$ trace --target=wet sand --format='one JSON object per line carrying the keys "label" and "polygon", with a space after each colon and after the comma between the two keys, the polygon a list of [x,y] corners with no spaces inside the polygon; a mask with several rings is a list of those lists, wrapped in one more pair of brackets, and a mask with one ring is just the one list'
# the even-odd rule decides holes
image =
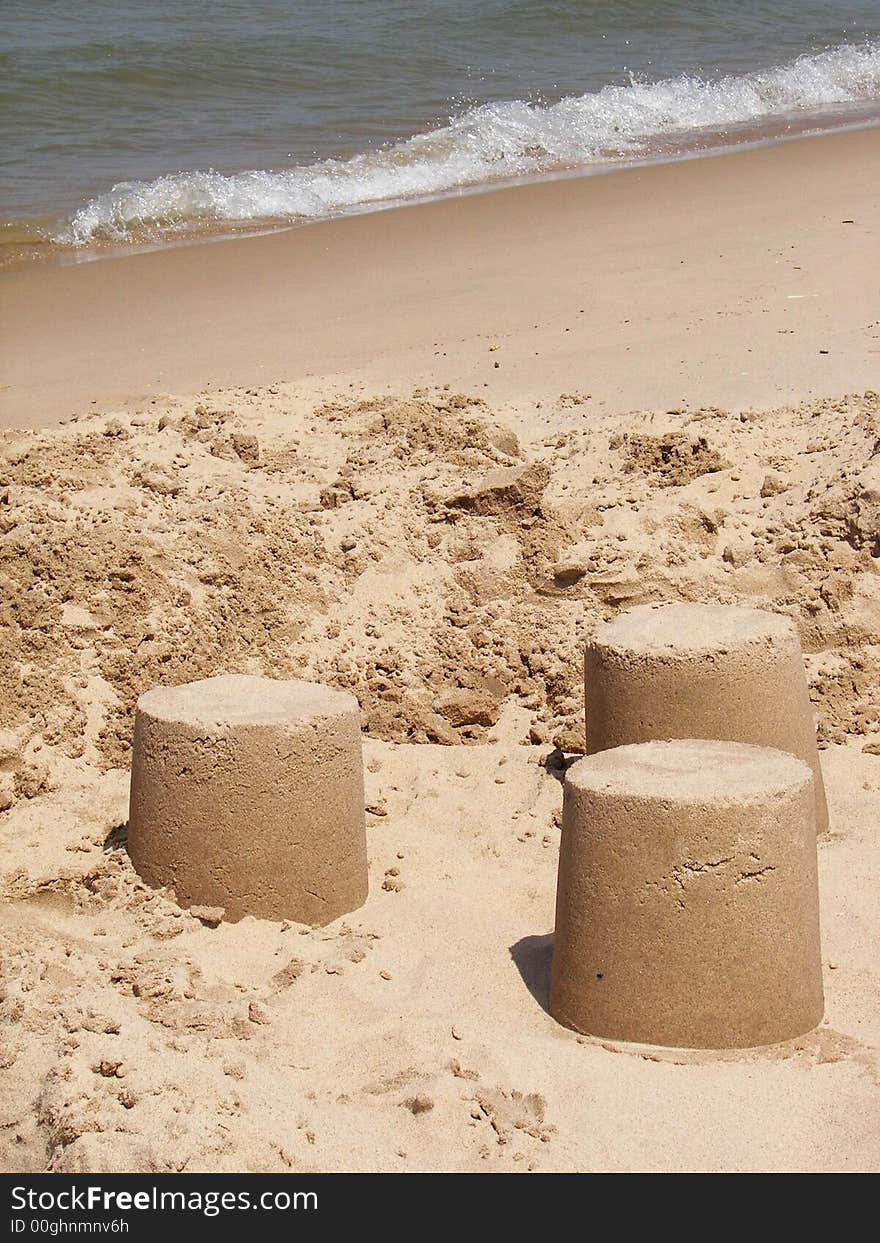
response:
{"label": "wet sand", "polygon": [[101,406],[216,385],[335,380],[406,389],[417,383],[446,382],[514,405],[531,404],[549,389],[585,388],[605,408],[762,404],[874,387],[880,375],[878,196],[880,189],[880,129],[866,129],[679,163],[529,185],[306,226],[276,235],[189,246],[59,268],[42,264],[0,276],[1,418],[6,425],[41,425]]}

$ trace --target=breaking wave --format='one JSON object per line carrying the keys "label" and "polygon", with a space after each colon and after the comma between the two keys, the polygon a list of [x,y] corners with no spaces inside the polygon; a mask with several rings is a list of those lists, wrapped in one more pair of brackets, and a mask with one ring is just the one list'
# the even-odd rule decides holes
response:
{"label": "breaking wave", "polygon": [[682,153],[709,134],[719,146],[749,127],[797,121],[800,117],[834,110],[837,122],[849,107],[880,102],[880,43],[836,47],[766,71],[709,80],[687,75],[654,83],[637,80],[548,104],[515,100],[479,105],[451,118],[448,124],[372,152],[285,169],[244,171],[230,174],[210,170],[178,172],[147,182],[123,182],[85,204],[54,234],[52,241],[70,245],[181,235],[199,229],[323,218],[378,205],[429,197],[467,187],[588,166]]}

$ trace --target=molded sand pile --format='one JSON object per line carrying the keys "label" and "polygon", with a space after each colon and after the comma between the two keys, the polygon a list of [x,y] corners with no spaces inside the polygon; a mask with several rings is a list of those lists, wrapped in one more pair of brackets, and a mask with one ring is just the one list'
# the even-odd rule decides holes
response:
{"label": "molded sand pile", "polygon": [[593,1036],[670,1046],[720,1048],[761,1045],[798,1036],[817,1025],[823,1014],[813,782],[810,772],[798,759],[778,751],[722,741],[684,740],[625,746],[576,761],[566,776],[549,1010],[561,1023]]}
{"label": "molded sand pile", "polygon": [[137,707],[130,803],[129,850],[136,868],[150,884],[172,888],[180,904],[225,908],[226,917],[235,920],[247,915],[322,925],[362,905],[367,895],[364,793],[359,707],[353,696],[311,683],[228,674],[171,688],[158,688],[141,695]]}
{"label": "molded sand pile", "polygon": [[819,833],[828,828],[828,812],[800,643],[795,623],[782,615],[742,606],[675,603],[636,606],[600,627],[585,649],[586,742],[588,755],[625,744],[677,738],[717,738],[775,748],[799,757],[813,772],[815,784],[815,819]]}

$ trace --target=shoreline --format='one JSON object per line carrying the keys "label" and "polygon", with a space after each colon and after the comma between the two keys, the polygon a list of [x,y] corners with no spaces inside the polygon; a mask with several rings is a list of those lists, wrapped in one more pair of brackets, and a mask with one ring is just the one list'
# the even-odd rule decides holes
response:
{"label": "shoreline", "polygon": [[[817,114],[802,118],[788,118],[785,128],[776,130],[772,124],[743,123],[739,128],[742,138],[731,140],[729,132],[707,130],[699,132],[707,145],[687,145],[655,154],[548,169],[528,174],[499,176],[496,180],[463,184],[421,195],[367,201],[325,216],[293,218],[269,217],[215,222],[203,228],[193,225],[192,231],[151,238],[72,244],[29,235],[29,228],[46,229],[66,219],[60,214],[2,221],[0,226],[21,231],[21,239],[0,243],[0,276],[39,263],[61,266],[119,258],[184,246],[209,244],[279,233],[340,219],[501,191],[540,183],[611,175],[621,172],[751,151],[808,138],[823,137],[880,128],[880,112],[875,104],[858,109],[862,118],[822,127],[816,124]],[[11,252],[28,249],[45,248],[45,253],[18,255]],[[227,176],[248,173],[248,168],[220,170]]]}
{"label": "shoreline", "polygon": [[126,407],[166,393],[275,382],[363,384],[369,389],[445,382],[531,411],[548,386],[589,392],[596,407],[640,408],[669,405],[759,405],[874,387],[880,375],[880,339],[872,274],[880,265],[877,227],[879,128],[809,137],[706,158],[623,169],[606,175],[548,180],[323,221],[299,228],[229,240],[221,246],[187,245],[60,267],[39,264],[6,273],[0,281],[0,337],[3,352],[0,427],[47,425],[104,406]]}

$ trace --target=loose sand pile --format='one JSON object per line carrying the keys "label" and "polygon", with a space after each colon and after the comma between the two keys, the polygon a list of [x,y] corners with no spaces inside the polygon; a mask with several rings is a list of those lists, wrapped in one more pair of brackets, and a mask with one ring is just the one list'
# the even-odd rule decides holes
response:
{"label": "loose sand pile", "polygon": [[[6,895],[0,1160],[14,1170],[867,1168],[878,1165],[876,953],[868,876],[876,869],[880,766],[880,394],[761,412],[691,411],[594,416],[588,395],[568,392],[532,410],[491,410],[480,399],[437,389],[399,396],[325,395],[279,386],[153,403],[140,413],[86,417],[51,432],[4,435],[0,480],[3,702],[0,706],[0,875]],[[811,1037],[761,1052],[714,1056],[597,1045],[558,1027],[545,1012],[561,796],[558,753],[583,749],[581,646],[598,623],[633,603],[673,598],[753,604],[790,614],[800,627],[820,734],[833,831],[820,847],[827,1020]],[[361,912],[320,932],[252,919],[211,927],[141,884],[124,849],[133,704],[142,690],[226,671],[312,679],[356,694],[365,726],[371,897]]]}

